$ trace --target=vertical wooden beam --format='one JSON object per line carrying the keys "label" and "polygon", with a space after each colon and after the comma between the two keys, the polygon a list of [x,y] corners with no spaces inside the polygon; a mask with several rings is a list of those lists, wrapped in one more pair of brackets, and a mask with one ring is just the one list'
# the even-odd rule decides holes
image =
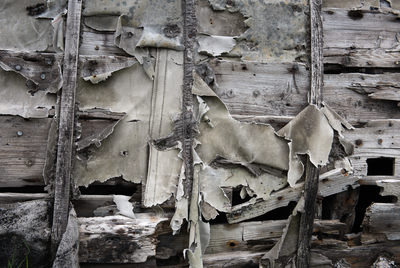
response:
{"label": "vertical wooden beam", "polygon": [[[297,256],[297,268],[309,268],[311,239],[316,206],[319,176],[319,167],[315,167],[307,156],[305,184],[304,187],[304,212],[301,216],[300,223]],[[311,42],[311,86],[309,98],[309,103],[315,105],[320,108],[322,101],[323,73],[323,35],[321,11],[322,0],[310,0],[309,3],[310,8]]]}
{"label": "vertical wooden beam", "polygon": [[184,196],[190,200],[192,191],[193,171],[193,154],[192,150],[193,138],[193,97],[192,93],[193,79],[193,74],[195,62],[194,55],[195,57],[194,46],[196,35],[196,28],[195,5],[194,0],[184,0],[182,3],[184,22],[183,36],[185,49],[184,50],[184,62],[183,69],[184,73],[183,82],[183,94],[182,109],[183,125],[182,132],[183,157],[185,169],[184,192]]}
{"label": "vertical wooden beam", "polygon": [[81,0],[69,0],[68,7],[66,30],[64,59],[63,72],[63,85],[61,95],[59,118],[59,130],[56,166],[56,173],[54,189],[54,203],[52,233],[52,251],[54,253],[58,246],[66,227],[68,221],[70,192],[71,163],[73,150],[73,145],[75,101],[75,96],[77,77],[77,72],[79,48],[80,22],[81,18],[81,10],[82,4]]}

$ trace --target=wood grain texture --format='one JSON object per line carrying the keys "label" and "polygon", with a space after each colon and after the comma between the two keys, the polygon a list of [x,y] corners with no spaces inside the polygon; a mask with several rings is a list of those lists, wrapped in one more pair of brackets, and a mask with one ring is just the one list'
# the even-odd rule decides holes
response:
{"label": "wood grain texture", "polygon": [[75,93],[76,89],[79,46],[80,27],[82,3],[80,0],[69,0],[68,7],[66,30],[63,77],[63,85],[61,93],[59,120],[59,132],[57,152],[56,169],[53,216],[52,233],[52,249],[55,250],[61,240],[62,236],[65,231],[68,220],[70,192],[70,185],[72,161],[75,112]]}
{"label": "wood grain texture", "polygon": [[0,187],[44,186],[43,175],[43,171],[46,155],[47,137],[51,122],[51,118],[35,119],[26,119],[16,116],[6,116],[0,116],[0,123],[1,127],[0,132]]}
{"label": "wood grain texture", "polygon": [[[236,118],[242,121],[268,123],[286,123],[308,105],[307,96],[310,86],[309,72],[303,64],[287,63],[243,63],[223,60],[214,60],[209,62],[216,76],[216,83],[214,90],[227,106],[231,114]],[[366,122],[372,119],[382,119],[395,118],[400,119],[400,109],[398,109],[397,102],[373,99],[367,95],[377,93],[386,89],[395,89],[399,82],[399,76],[394,73],[371,74],[355,73],[342,73],[340,74],[324,74],[324,90],[323,95],[324,101],[339,114],[351,123]]]}

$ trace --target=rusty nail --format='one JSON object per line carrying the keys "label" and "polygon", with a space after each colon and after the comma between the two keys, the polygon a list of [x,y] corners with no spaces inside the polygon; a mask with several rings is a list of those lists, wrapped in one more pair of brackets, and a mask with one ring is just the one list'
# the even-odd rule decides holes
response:
{"label": "rusty nail", "polygon": [[358,146],[362,145],[362,140],[361,139],[357,139],[355,142],[356,145]]}
{"label": "rusty nail", "polygon": [[380,144],[381,145],[383,141],[382,139],[378,139],[378,144]]}
{"label": "rusty nail", "polygon": [[97,44],[95,47],[95,50],[99,50],[99,46]]}

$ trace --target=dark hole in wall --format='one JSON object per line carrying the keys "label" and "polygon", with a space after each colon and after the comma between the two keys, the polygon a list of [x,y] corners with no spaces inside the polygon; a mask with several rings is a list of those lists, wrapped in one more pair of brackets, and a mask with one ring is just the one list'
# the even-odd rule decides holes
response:
{"label": "dark hole in wall", "polygon": [[396,197],[390,196],[381,196],[380,194],[381,188],[377,186],[364,185],[360,186],[360,190],[358,202],[355,209],[356,213],[356,217],[355,218],[353,227],[352,232],[355,233],[362,231],[362,226],[361,226],[366,210],[373,202],[380,203],[391,203],[396,202]]}
{"label": "dark hole in wall", "polygon": [[[212,219],[208,222],[211,224],[226,224],[228,223],[226,215],[226,213],[222,212],[217,212],[219,213],[215,219]],[[204,217],[203,220],[204,221],[205,221]]]}
{"label": "dark hole in wall", "polygon": [[0,186],[0,192],[4,192],[19,193],[47,193],[44,188],[44,186],[28,186],[24,187],[9,187],[1,188]]}
{"label": "dark hole in wall", "polygon": [[182,254],[180,254],[171,257],[167,259],[156,259],[156,262],[157,266],[155,267],[164,267],[162,266],[175,267],[177,266],[182,267],[188,267],[184,265],[187,264],[187,260],[185,260]]}
{"label": "dark hole in wall", "polygon": [[250,200],[251,198],[250,196],[246,195],[246,196],[243,200],[240,195],[241,189],[239,186],[238,188],[234,188],[232,191],[232,206],[235,206],[246,202]]}
{"label": "dark hole in wall", "polygon": [[339,64],[324,64],[324,74],[331,74],[352,73],[356,73],[375,74],[392,73],[396,73],[400,70],[397,68],[390,68],[368,67],[345,67]]}
{"label": "dark hole in wall", "polygon": [[395,158],[381,157],[379,158],[371,158],[367,159],[367,175],[373,176],[380,175],[386,175],[393,176],[394,174],[394,170]]}
{"label": "dark hole in wall", "polygon": [[266,213],[267,214],[262,215],[258,217],[247,220],[244,222],[253,221],[257,221],[276,220],[286,220],[292,213],[297,203],[298,202],[293,201],[289,203],[288,206],[278,208]]}
{"label": "dark hole in wall", "polygon": [[83,186],[79,187],[81,194],[92,195],[101,195],[112,194],[127,195],[131,195],[139,190],[140,192],[140,189],[141,185],[135,184],[131,182],[126,181],[121,178],[113,178],[109,180],[106,180],[108,181],[102,183],[98,182],[95,182],[86,187]]}

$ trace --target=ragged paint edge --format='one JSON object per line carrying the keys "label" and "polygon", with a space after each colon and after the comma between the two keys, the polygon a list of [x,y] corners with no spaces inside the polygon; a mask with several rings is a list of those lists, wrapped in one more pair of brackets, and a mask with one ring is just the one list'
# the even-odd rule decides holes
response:
{"label": "ragged paint edge", "polygon": [[81,73],[81,77],[86,81],[89,81],[93,84],[97,84],[102,81],[104,81],[112,75],[112,73],[128,68],[136,64],[137,60],[132,57],[110,56],[80,56],[79,61]]}
{"label": "ragged paint edge", "polygon": [[129,196],[121,195],[113,195],[113,202],[116,204],[120,214],[127,217],[134,219],[136,218],[133,211],[133,206],[131,202],[130,201],[129,202],[130,198]]}
{"label": "ragged paint edge", "polygon": [[[15,52],[4,50],[0,50],[0,67],[6,71],[11,71],[19,74],[23,76],[27,81],[27,86],[30,83],[34,84],[37,87],[41,87],[42,84],[45,83],[51,79],[47,87],[41,89],[45,89],[46,93],[57,93],[62,86],[63,82],[62,74],[61,70],[62,58],[60,55],[44,53],[37,53],[36,55],[42,62],[40,63],[49,68],[44,70],[43,69],[38,62],[33,60],[29,61],[24,59],[24,57],[31,58],[27,52]],[[32,94],[34,94],[39,88],[32,91]],[[40,70],[36,72],[32,71],[37,68]],[[32,88],[35,86],[29,86]],[[39,75],[40,71],[42,73]],[[13,62],[13,64],[9,63]]]}
{"label": "ragged paint edge", "polygon": [[51,24],[53,28],[53,47],[56,53],[63,53],[64,51],[64,46],[65,24],[64,17],[67,13],[67,12],[66,8],[52,19]]}
{"label": "ragged paint edge", "polygon": [[76,143],[76,151],[80,151],[94,144],[96,147],[100,147],[102,141],[111,135],[114,131],[115,126],[123,120],[126,116],[124,112],[125,115],[123,116],[118,120],[103,129],[98,133],[94,134],[83,139],[78,140]]}
{"label": "ragged paint edge", "polygon": [[199,45],[199,50],[198,48],[199,53],[204,53],[208,55],[215,56],[220,56],[224,54],[228,53],[235,47],[236,43],[235,37],[225,36],[217,36],[209,35],[211,36],[205,35],[199,35],[197,38]]}

